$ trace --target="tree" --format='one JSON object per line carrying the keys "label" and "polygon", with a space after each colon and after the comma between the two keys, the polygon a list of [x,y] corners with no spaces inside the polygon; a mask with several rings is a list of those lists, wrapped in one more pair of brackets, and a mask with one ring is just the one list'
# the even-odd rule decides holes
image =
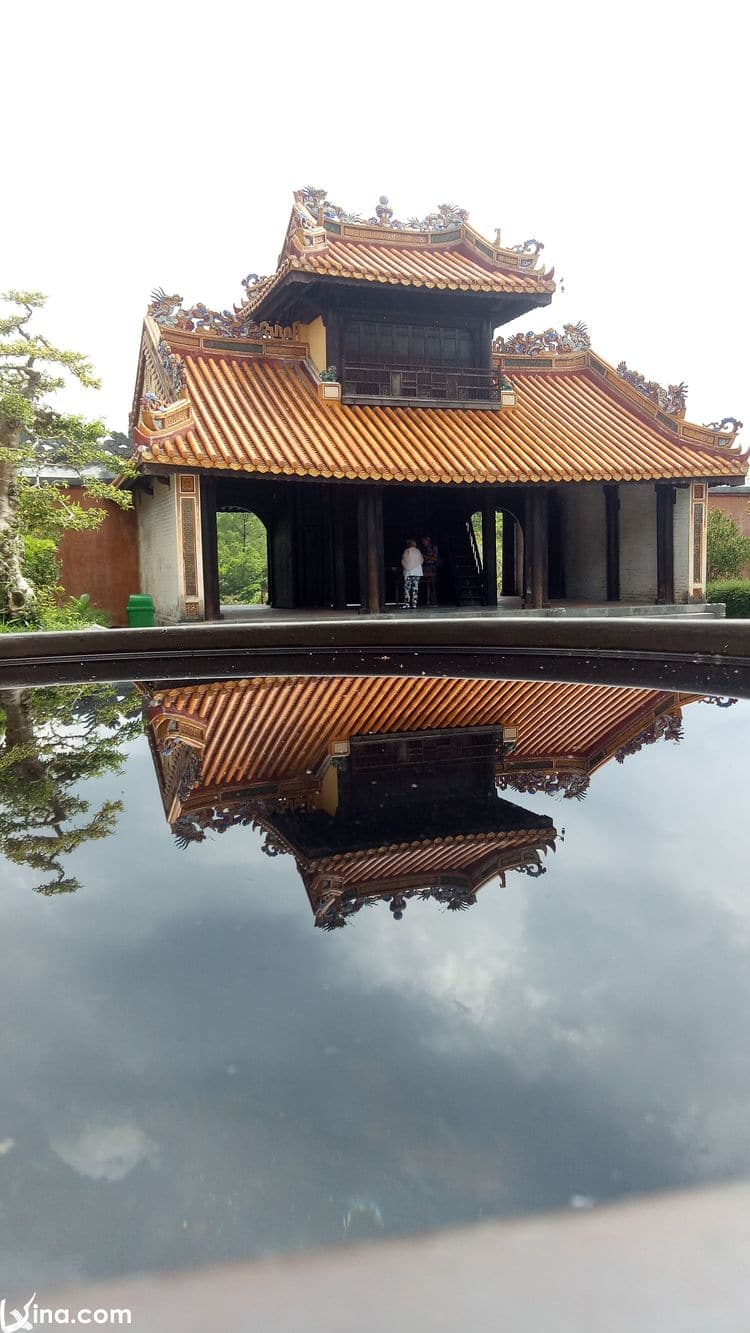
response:
{"label": "tree", "polygon": [[119,801],[106,801],[91,814],[90,802],[79,793],[80,783],[109,771],[119,771],[124,761],[122,743],[142,731],[140,697],[135,693],[127,694],[113,686],[87,685],[33,690],[25,688],[0,688],[0,852],[11,862],[32,867],[46,876],[34,889],[45,896],[77,890],[80,881],[66,873],[65,858],[87,841],[107,837],[113,832],[123,804]]}
{"label": "tree", "polygon": [[217,522],[218,539],[219,581],[222,602],[248,604],[266,601],[268,587],[266,530],[260,519],[252,512],[242,513],[219,513]]}
{"label": "tree", "polygon": [[90,493],[110,499],[124,508],[132,503],[129,494],[107,481],[86,475],[86,470],[98,464],[111,468],[113,457],[117,457],[117,472],[128,475],[133,467],[121,454],[121,437],[116,437],[107,447],[103,422],[60,412],[50,405],[49,397],[66,385],[66,373],[86,387],[96,388],[100,385],[85,354],[55,346],[31,326],[36,312],[44,306],[46,299],[41,293],[11,290],[1,296],[10,305],[10,313],[0,320],[0,616],[33,616],[37,592],[24,567],[24,534],[55,541],[66,528],[96,528],[104,518],[104,510],[86,509],[65,497],[59,485],[40,485],[34,474],[34,463],[62,464],[79,475]]}
{"label": "tree", "polygon": [[742,535],[735,521],[716,507],[709,511],[707,525],[707,576],[709,583],[724,577],[736,576],[740,574],[744,565],[750,563],[750,538]]}

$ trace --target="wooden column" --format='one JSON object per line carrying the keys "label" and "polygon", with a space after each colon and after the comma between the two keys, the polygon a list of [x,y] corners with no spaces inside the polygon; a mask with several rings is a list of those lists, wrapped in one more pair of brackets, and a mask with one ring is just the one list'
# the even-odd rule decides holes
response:
{"label": "wooden column", "polygon": [[346,609],[346,584],[345,523],[344,519],[345,511],[345,497],[339,487],[334,492],[332,506],[333,585],[333,602],[335,609]]}
{"label": "wooden column", "polygon": [[657,483],[655,487],[656,493],[656,534],[657,556],[657,604],[672,604],[674,600],[674,538],[673,533],[675,489],[671,483]]}
{"label": "wooden column", "polygon": [[339,378],[339,382],[343,382],[343,344],[341,315],[338,309],[331,307],[326,313],[325,319],[326,337],[326,357],[328,365],[324,369],[335,365]]}
{"label": "wooden column", "polygon": [[362,609],[374,613],[380,612],[384,605],[384,557],[382,491],[378,486],[367,486],[362,489],[358,503],[360,526],[360,582]]}
{"label": "wooden column", "polygon": [[561,495],[556,489],[548,493],[548,597],[554,600],[563,600],[566,596],[565,566],[563,534],[563,512]]}
{"label": "wooden column", "polygon": [[497,552],[495,514],[495,501],[494,494],[483,497],[482,512],[482,552],[484,587],[484,603],[488,606],[497,606]]}
{"label": "wooden column", "polygon": [[503,516],[502,541],[502,596],[514,596],[517,592],[516,569],[516,523],[509,511],[504,511]]}
{"label": "wooden column", "polygon": [[475,344],[478,335],[478,344],[475,348],[475,365],[479,368],[491,371],[493,367],[492,352],[493,325],[491,320],[487,319],[481,321],[478,333],[475,337]]}
{"label": "wooden column", "polygon": [[605,506],[606,540],[606,567],[607,601],[620,601],[620,552],[619,519],[620,504],[619,497],[619,485],[611,484],[603,487]]}
{"label": "wooden column", "polygon": [[548,499],[546,490],[536,486],[529,494],[530,524],[530,576],[531,606],[536,609],[544,607],[548,600]]}
{"label": "wooden column", "polygon": [[220,616],[220,608],[216,495],[216,483],[214,477],[204,476],[200,478],[200,502],[202,558],[204,597],[204,616],[206,620],[218,620]]}

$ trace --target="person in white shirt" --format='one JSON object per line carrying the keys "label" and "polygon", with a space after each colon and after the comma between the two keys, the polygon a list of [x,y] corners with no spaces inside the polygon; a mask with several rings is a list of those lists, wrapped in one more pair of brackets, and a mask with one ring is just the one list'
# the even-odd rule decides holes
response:
{"label": "person in white shirt", "polygon": [[402,565],[404,577],[404,604],[407,609],[415,609],[418,604],[420,582],[423,570],[423,558],[415,539],[410,539],[402,555]]}

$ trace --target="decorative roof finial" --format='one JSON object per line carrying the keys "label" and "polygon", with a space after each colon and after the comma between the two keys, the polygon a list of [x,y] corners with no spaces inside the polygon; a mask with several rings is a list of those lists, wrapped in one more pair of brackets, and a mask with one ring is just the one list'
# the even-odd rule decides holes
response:
{"label": "decorative roof finial", "polygon": [[379,224],[383,226],[390,227],[393,216],[393,211],[389,206],[389,201],[387,196],[381,195],[375,210]]}

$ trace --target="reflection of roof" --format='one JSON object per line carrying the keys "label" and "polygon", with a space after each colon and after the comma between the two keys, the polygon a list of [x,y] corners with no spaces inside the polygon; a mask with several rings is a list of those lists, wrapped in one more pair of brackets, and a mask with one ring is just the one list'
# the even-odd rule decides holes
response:
{"label": "reflection of roof", "polygon": [[468,877],[472,870],[488,868],[488,860],[495,859],[489,873],[496,873],[504,857],[508,870],[523,862],[520,850],[554,846],[555,830],[551,820],[545,822],[537,815],[534,827],[502,832],[451,836],[440,839],[419,840],[325,857],[310,862],[309,869],[335,876],[346,886],[373,885],[408,877],[425,878],[461,873]]}
{"label": "reflection of roof", "polygon": [[150,432],[142,424],[136,432],[140,462],[193,468],[238,470],[254,474],[433,483],[517,483],[738,476],[745,471],[738,452],[718,445],[716,433],[663,415],[629,397],[608,377],[597,373],[589,352],[551,358],[546,366],[522,367],[517,359],[510,369],[517,405],[495,410],[353,405],[320,401],[312,374],[300,360],[251,355],[239,345],[235,353],[221,355],[201,349],[194,334],[194,352],[185,333],[180,343],[186,373],[190,418],[173,431]]}
{"label": "reflection of roof", "polygon": [[574,760],[588,769],[650,723],[660,712],[677,706],[680,698],[662,691],[566,683],[438,678],[338,677],[280,677],[179,686],[154,693],[152,702],[167,711],[202,720],[206,727],[200,786],[195,794],[314,775],[326,757],[331,740],[358,735],[449,728],[517,726],[519,739],[511,757],[513,766],[553,760],[561,767]]}
{"label": "reflection of roof", "polygon": [[333,817],[322,810],[283,811],[269,815],[269,823],[309,864],[332,869],[334,862],[348,862],[353,858],[379,858],[386,851],[416,849],[427,844],[439,848],[460,847],[469,842],[501,841],[503,846],[535,845],[542,835],[554,836],[553,819],[527,810],[490,792],[486,795],[480,790],[452,801],[448,789],[445,799],[437,805],[427,796],[420,808],[417,828],[413,809],[402,809],[394,795],[398,786],[397,782],[387,801],[358,814],[347,808]]}

